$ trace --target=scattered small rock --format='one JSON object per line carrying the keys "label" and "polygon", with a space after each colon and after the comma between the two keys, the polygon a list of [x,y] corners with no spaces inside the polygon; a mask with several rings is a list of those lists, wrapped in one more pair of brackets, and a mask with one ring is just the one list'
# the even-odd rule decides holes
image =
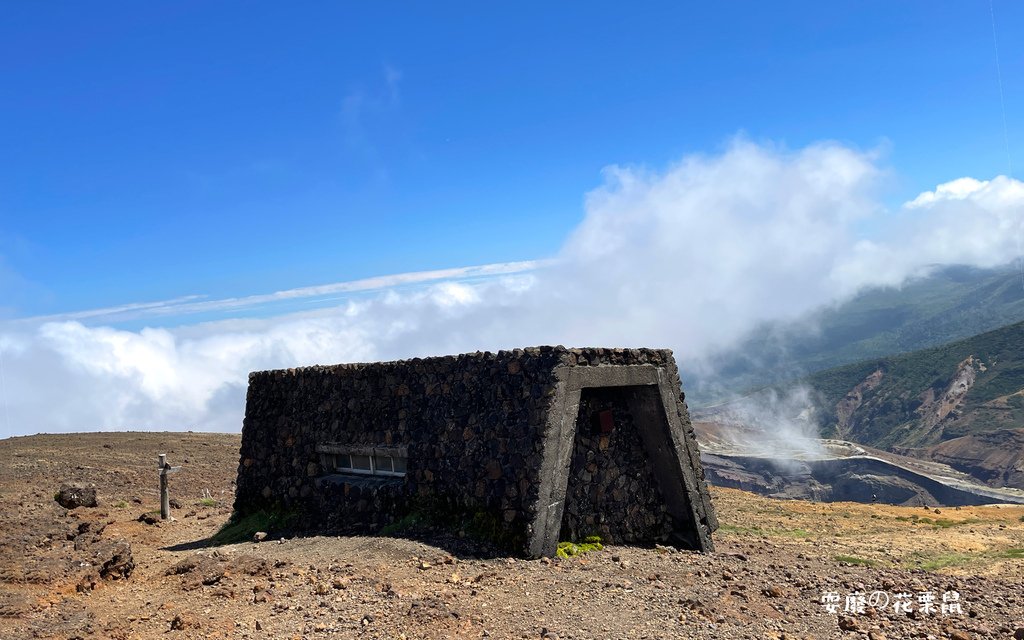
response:
{"label": "scattered small rock", "polygon": [[193,628],[197,628],[200,626],[197,620],[188,615],[178,614],[171,620],[170,629],[173,631],[178,631]]}
{"label": "scattered small rock", "polygon": [[98,581],[98,576],[94,573],[89,573],[82,577],[76,585],[76,592],[81,593],[92,591],[97,587]]}
{"label": "scattered small rock", "polygon": [[130,577],[135,568],[135,564],[132,555],[131,545],[126,540],[118,540],[102,545],[97,552],[97,558],[101,560],[99,573],[100,577],[110,580],[126,579]]}

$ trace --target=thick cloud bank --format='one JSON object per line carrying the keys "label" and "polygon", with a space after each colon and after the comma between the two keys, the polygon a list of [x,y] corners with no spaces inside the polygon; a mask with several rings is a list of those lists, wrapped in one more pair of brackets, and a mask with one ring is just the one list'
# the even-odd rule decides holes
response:
{"label": "thick cloud bank", "polygon": [[719,154],[691,156],[661,172],[615,166],[606,170],[604,184],[586,196],[585,216],[554,260],[529,273],[499,268],[483,279],[430,279],[417,287],[388,289],[311,311],[131,331],[98,324],[97,315],[19,321],[0,327],[0,353],[3,359],[0,436],[43,431],[90,430],[111,428],[229,430],[240,428],[248,371],[322,363],[387,359],[540,344],[672,347],[680,358],[691,362],[735,341],[758,322],[787,319],[875,284],[895,285],[928,265],[960,263],[991,267],[1017,259],[1024,215],[1024,184],[1001,176],[987,182],[964,177],[926,192],[894,211],[882,207],[875,191],[884,175],[876,156],[836,144],[818,144],[793,152],[740,139]]}

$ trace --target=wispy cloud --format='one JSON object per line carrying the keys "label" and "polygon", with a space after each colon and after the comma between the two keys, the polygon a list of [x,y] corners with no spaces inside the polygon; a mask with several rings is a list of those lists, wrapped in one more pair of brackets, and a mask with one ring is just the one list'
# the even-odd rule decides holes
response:
{"label": "wispy cloud", "polygon": [[373,130],[378,120],[397,111],[400,104],[400,85],[403,73],[386,63],[383,67],[382,76],[371,88],[360,86],[350,88],[341,101],[340,115],[346,146],[352,151],[379,162],[380,153],[377,142],[374,138]]}
{"label": "wispy cloud", "polygon": [[24,318],[19,323],[36,325],[44,323],[65,321],[114,322],[147,318],[168,317],[181,318],[192,315],[229,312],[272,313],[278,303],[301,301],[310,308],[335,302],[344,294],[371,293],[423,285],[439,281],[453,281],[460,282],[533,271],[552,262],[537,260],[483,265],[387,275],[349,281],[297,288],[250,296],[209,299],[204,295],[190,295],[162,301],[131,303],[117,306]]}

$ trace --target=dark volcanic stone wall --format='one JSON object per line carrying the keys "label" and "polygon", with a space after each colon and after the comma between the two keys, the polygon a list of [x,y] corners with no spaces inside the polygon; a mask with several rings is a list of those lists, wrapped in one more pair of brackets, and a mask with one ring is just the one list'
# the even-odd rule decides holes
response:
{"label": "dark volcanic stone wall", "polygon": [[[556,394],[557,372],[564,367],[649,364],[664,370],[678,390],[678,374],[670,351],[630,349],[566,349],[562,347],[540,347],[492,353],[479,353],[382,363],[321,366],[250,373],[235,505],[236,514],[243,516],[261,509],[283,509],[301,513],[300,525],[309,530],[374,531],[425,505],[456,509],[499,527],[507,534],[505,541],[521,552],[536,514],[548,415]],[[318,445],[326,444],[407,447],[408,467],[405,477],[385,479],[336,475],[322,468]],[[625,539],[660,526],[660,522],[614,530]],[[633,450],[625,464],[632,466],[641,460]],[[654,503],[647,497],[641,497],[642,509]],[[646,482],[637,495],[649,495]],[[678,404],[685,418],[685,405]]]}
{"label": "dark volcanic stone wall", "polygon": [[[543,423],[554,385],[552,370],[562,355],[551,349],[420,359],[394,363],[342,365],[255,373],[250,376],[236,505],[240,513],[282,505],[319,516],[314,524],[327,529],[374,528],[391,521],[401,510],[416,507],[417,499],[437,498],[470,510],[483,510],[507,523],[512,530],[525,528],[531,496],[535,499],[542,442],[537,433]],[[375,488],[367,479],[344,485],[317,480],[330,470],[321,469],[317,444],[408,446],[407,476]]]}
{"label": "dark volcanic stone wall", "polygon": [[[582,390],[562,528],[562,539],[580,541],[590,535],[598,535],[607,543],[666,541],[672,532],[672,522],[629,408],[628,397],[633,391],[628,388],[595,388]],[[615,427],[611,434],[603,435],[594,431],[592,421],[593,416],[603,410],[613,411]]]}

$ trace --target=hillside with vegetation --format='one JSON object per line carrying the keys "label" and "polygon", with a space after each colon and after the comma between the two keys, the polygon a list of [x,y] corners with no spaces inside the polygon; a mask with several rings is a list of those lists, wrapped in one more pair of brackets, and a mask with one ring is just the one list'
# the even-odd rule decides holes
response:
{"label": "hillside with vegetation", "polygon": [[881,448],[931,446],[947,440],[980,433],[1024,427],[1024,322],[941,346],[909,353],[864,361],[816,373],[807,380],[816,392],[823,415],[823,436],[847,439]]}
{"label": "hillside with vegetation", "polygon": [[914,279],[897,288],[877,288],[869,290],[842,304],[820,310],[795,322],[762,325],[738,346],[713,358],[715,365],[712,375],[695,373],[687,378],[690,401],[698,405],[715,402],[725,395],[801,378],[805,375],[853,363],[861,363],[849,370],[854,373],[867,366],[863,361],[942,345],[1024,320],[1024,289],[1017,264],[994,269],[981,269],[960,266],[937,269],[926,276]]}

